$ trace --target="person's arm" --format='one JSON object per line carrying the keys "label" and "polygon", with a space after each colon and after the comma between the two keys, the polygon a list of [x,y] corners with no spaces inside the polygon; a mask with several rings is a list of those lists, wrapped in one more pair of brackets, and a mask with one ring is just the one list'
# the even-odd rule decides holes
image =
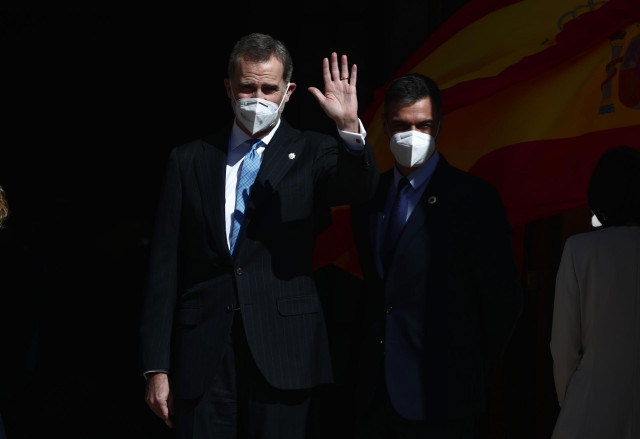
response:
{"label": "person's arm", "polygon": [[470,203],[476,203],[475,223],[468,226],[473,229],[472,251],[476,253],[474,267],[476,283],[479,290],[483,329],[485,370],[487,374],[487,385],[494,377],[497,366],[508,344],[516,324],[522,312],[524,297],[517,265],[513,249],[512,231],[505,208],[498,192],[492,185],[476,193]]}
{"label": "person's arm", "polygon": [[580,299],[580,294],[573,261],[571,243],[572,241],[570,237],[565,245],[556,278],[550,349],[553,360],[553,373],[559,405],[562,406],[568,385],[574,372],[578,366],[582,357]]}
{"label": "person's arm", "polygon": [[180,227],[182,192],[177,150],[174,147],[169,157],[164,182],[159,199],[151,246],[149,268],[146,284],[140,324],[140,346],[141,368],[146,380],[146,392],[145,399],[151,410],[170,426],[169,415],[171,411],[171,391],[167,372],[170,368],[172,323],[176,305],[178,240]]}
{"label": "person's arm", "polygon": [[358,116],[358,105],[356,89],[357,77],[357,68],[354,63],[349,71],[347,56],[341,55],[339,66],[337,53],[333,52],[330,60],[324,57],[322,65],[324,82],[324,93],[314,87],[307,88],[314,96],[327,116],[335,122],[344,148],[337,150],[333,145],[329,145],[320,153],[317,163],[322,177],[317,179],[321,182],[320,198],[323,205],[337,205],[368,200],[373,196],[378,182],[379,172],[371,146],[365,139],[366,132]]}

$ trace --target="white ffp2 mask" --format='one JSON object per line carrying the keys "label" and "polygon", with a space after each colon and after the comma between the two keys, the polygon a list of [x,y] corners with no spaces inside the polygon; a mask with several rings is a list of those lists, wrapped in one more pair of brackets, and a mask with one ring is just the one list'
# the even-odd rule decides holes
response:
{"label": "white ffp2 mask", "polygon": [[390,149],[396,160],[400,165],[412,168],[422,164],[435,152],[435,138],[428,134],[418,131],[413,130],[394,134],[390,140]]}
{"label": "white ffp2 mask", "polygon": [[233,90],[231,90],[232,94],[235,100],[235,114],[242,125],[254,135],[255,134],[271,127],[275,125],[281,113],[281,109],[284,105],[284,101],[289,87],[288,83],[279,106],[268,100],[257,98],[236,99],[233,95]]}

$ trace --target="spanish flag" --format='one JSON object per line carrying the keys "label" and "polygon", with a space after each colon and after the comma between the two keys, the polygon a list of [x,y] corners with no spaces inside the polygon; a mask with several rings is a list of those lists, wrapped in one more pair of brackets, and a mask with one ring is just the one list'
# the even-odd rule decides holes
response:
{"label": "spanish flag", "polygon": [[[439,27],[390,80],[403,73],[416,72],[432,77],[442,90],[443,108],[442,129],[436,146],[452,164],[494,184],[501,195],[513,227],[585,205],[588,182],[595,163],[604,151],[621,144],[640,149],[640,0],[494,0],[471,0]],[[329,261],[353,273],[358,273],[357,255],[349,236],[349,208],[341,207],[333,210],[334,223],[318,241],[316,266]],[[382,172],[389,169],[393,161],[381,123],[385,86],[375,91],[374,102],[361,114]]]}

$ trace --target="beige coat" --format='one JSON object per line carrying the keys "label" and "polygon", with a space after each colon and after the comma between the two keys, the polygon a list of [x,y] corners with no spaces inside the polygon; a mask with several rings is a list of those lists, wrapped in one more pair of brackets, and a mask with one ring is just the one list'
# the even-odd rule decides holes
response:
{"label": "beige coat", "polygon": [[552,437],[556,439],[578,438],[583,439],[640,439],[640,227],[611,227],[570,237],[565,245],[557,276],[550,348],[553,359],[553,372],[558,399],[561,408]]}

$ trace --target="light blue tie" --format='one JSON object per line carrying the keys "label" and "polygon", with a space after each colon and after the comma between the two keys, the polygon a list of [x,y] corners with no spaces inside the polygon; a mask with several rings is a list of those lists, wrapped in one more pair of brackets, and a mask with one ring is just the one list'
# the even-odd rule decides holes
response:
{"label": "light blue tie", "polygon": [[250,151],[246,155],[238,173],[238,178],[235,207],[233,218],[230,240],[230,252],[233,254],[239,231],[244,220],[246,203],[249,197],[250,189],[254,182],[260,167],[261,159],[256,149],[264,142],[258,139],[250,139],[244,143],[252,146]]}

